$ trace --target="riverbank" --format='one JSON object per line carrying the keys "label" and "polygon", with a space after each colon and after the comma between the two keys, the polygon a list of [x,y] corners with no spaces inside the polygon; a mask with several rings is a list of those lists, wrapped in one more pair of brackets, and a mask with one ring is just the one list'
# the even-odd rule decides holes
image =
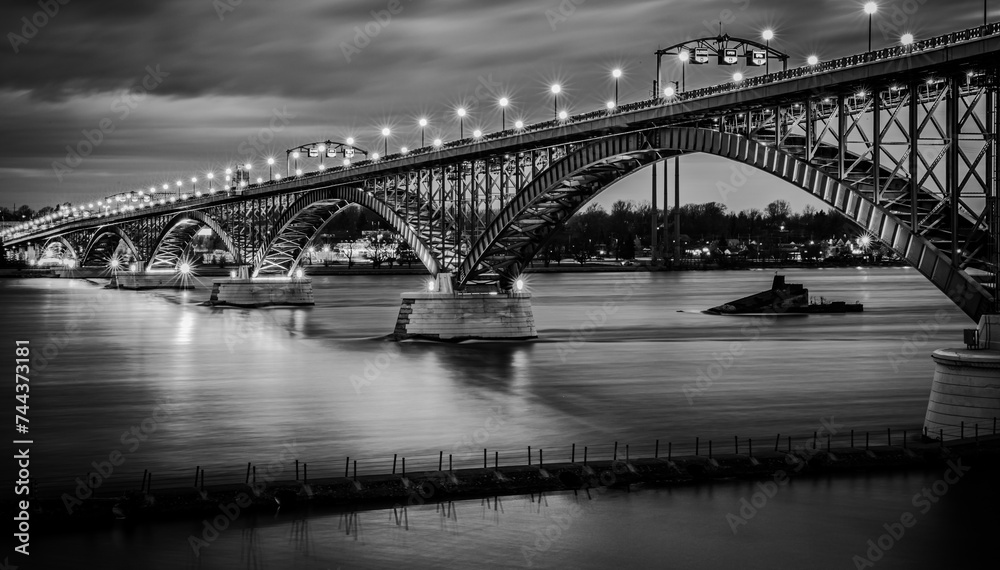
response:
{"label": "riverbank", "polygon": [[[796,447],[791,450],[761,450],[727,454],[674,456],[660,457],[553,463],[359,476],[308,478],[307,464],[303,465],[302,477],[297,480],[271,481],[269,485],[248,476],[246,483],[135,491],[116,496],[99,495],[76,501],[71,489],[60,497],[50,496],[32,501],[32,520],[45,530],[78,530],[141,521],[178,520],[202,520],[227,512],[266,515],[292,510],[320,513],[326,510],[363,510],[468,499],[567,491],[586,491],[608,487],[629,490],[637,486],[695,485],[736,479],[771,480],[781,485],[794,478],[836,474],[962,466],[1000,468],[1000,436],[987,436],[946,443],[925,440],[905,442],[901,445],[853,448]],[[72,505],[73,514],[67,512],[66,504]]]}

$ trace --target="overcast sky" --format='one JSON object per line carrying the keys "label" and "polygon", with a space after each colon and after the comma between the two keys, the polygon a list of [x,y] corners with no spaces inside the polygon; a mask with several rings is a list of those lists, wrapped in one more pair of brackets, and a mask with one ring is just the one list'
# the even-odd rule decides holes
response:
{"label": "overcast sky", "polygon": [[[517,117],[532,122],[549,119],[553,105],[548,84],[562,83],[561,104],[573,114],[601,107],[615,92],[610,70],[621,66],[620,101],[627,102],[649,97],[657,47],[715,34],[721,18],[729,35],[756,39],[767,26],[775,31],[774,47],[789,54],[793,66],[814,52],[825,60],[865,51],[868,21],[859,0],[460,0],[284,0],[154,0],[100,1],[96,7],[80,0],[4,0],[0,9],[6,40],[0,84],[0,204],[39,207],[67,201],[79,203],[115,193],[198,176],[252,153],[257,168],[266,168],[264,157],[274,155],[283,171],[285,149],[303,142],[355,136],[363,148],[380,149],[382,125],[393,127],[392,147],[419,145],[418,116],[430,118],[427,137],[458,138],[454,109],[461,104],[472,109],[465,128],[500,129],[499,95],[511,97],[508,122]],[[875,48],[895,44],[901,31],[913,32],[918,39],[982,24],[981,0],[881,0],[874,33]],[[813,199],[766,175],[753,176],[743,191],[721,198],[713,183],[728,166],[718,158],[686,157],[682,162],[682,202],[723,201],[731,210],[763,206],[776,198],[788,199],[797,210]],[[649,200],[649,175],[638,174],[605,193],[599,200]],[[732,69],[711,65],[687,75],[688,89],[724,81]],[[990,20],[998,19],[1000,0],[992,0]],[[69,157],[67,147],[88,155]],[[677,71],[665,64],[664,78]]]}

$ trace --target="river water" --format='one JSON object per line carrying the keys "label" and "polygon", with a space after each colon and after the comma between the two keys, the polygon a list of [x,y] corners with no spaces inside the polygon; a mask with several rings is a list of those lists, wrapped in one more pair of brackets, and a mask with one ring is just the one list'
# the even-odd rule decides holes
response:
{"label": "river water", "polygon": [[[884,439],[887,427],[915,434],[922,421],[933,372],[930,350],[958,344],[971,321],[915,271],[904,267],[785,271],[788,281],[804,283],[815,297],[865,303],[864,313],[768,318],[709,316],[698,311],[769,287],[770,271],[652,273],[536,274],[528,277],[539,341],[522,343],[392,343],[381,338],[393,329],[402,291],[424,289],[424,278],[409,276],[334,276],[314,278],[316,307],[255,310],[206,308],[208,278],[195,291],[111,292],[90,281],[49,279],[0,280],[5,345],[27,339],[33,348],[31,395],[32,477],[41,493],[62,492],[116,450],[126,459],[103,483],[105,490],[136,488],[148,468],[157,486],[190,485],[196,465],[205,469],[207,483],[242,483],[247,463],[276,466],[281,478],[294,478],[293,456],[309,464],[309,478],[343,475],[345,456],[358,461],[359,474],[388,472],[395,454],[408,458],[407,469],[436,469],[440,452],[452,455],[456,467],[480,465],[484,447],[503,464],[525,463],[528,446],[545,449],[546,461],[568,461],[572,443],[595,459],[610,458],[615,441],[635,455],[651,455],[656,441],[690,453],[695,437],[731,444],[734,436],[773,442],[776,433],[802,438],[833,424],[839,437],[869,431]],[[715,568],[856,567],[852,559],[907,509],[918,514],[917,523],[876,562],[878,568],[938,567],[974,551],[985,528],[995,534],[997,522],[981,517],[985,495],[1000,505],[984,476],[972,472],[923,514],[911,504],[911,496],[943,477],[941,472],[913,472],[793,482],[734,533],[726,517],[755,493],[754,482],[634,492],[501,498],[499,507],[478,500],[408,508],[406,525],[397,526],[392,511],[236,522],[196,558],[186,542],[198,523],[160,524],[111,532],[36,537],[33,547],[50,567],[104,561],[100,567],[193,568],[515,567],[618,566],[633,558],[640,567]]]}

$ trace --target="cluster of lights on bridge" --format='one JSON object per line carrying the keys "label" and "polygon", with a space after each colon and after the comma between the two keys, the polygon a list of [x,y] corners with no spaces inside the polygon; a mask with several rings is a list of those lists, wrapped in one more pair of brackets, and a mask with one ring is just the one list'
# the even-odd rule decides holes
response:
{"label": "cluster of lights on bridge", "polygon": [[[117,215],[158,205],[166,205],[193,198],[245,189],[250,185],[254,166],[250,162],[224,169],[221,188],[215,182],[216,173],[208,172],[203,175],[204,188],[198,189],[198,176],[190,177],[190,192],[186,191],[185,179],[177,179],[174,184],[174,195],[168,195],[172,185],[165,181],[160,187],[154,186],[66,208],[60,207],[56,212],[21,223],[0,232],[0,237],[36,230],[65,218]],[[287,151],[290,158],[296,160],[295,177],[303,176],[303,172],[297,165],[298,158],[331,156],[332,146],[329,141]],[[553,83],[548,88],[553,97],[553,116],[556,123],[566,122],[571,117],[566,109],[559,109],[559,95],[564,91],[560,83]],[[350,167],[356,151],[368,154],[355,146],[355,138],[347,138],[343,147],[343,167]],[[609,113],[618,109],[618,84],[623,75],[622,69],[616,68],[610,72],[615,84],[615,96],[604,104]],[[655,97],[662,97],[668,103],[677,100],[681,94],[678,82],[672,81]],[[370,160],[378,161],[389,154],[388,143],[393,134],[389,126],[381,127],[384,155],[375,152],[370,155]],[[682,65],[708,62],[698,54],[693,59],[690,49],[683,49],[676,55]],[[496,101],[501,110],[501,131],[507,131],[506,112],[512,101],[504,95]],[[464,106],[454,109],[459,123],[460,140],[465,140],[465,120],[469,112]],[[279,172],[274,172],[275,158],[267,156],[268,182],[280,181],[284,176]],[[869,17],[869,51],[871,51],[871,19],[878,10],[877,3],[870,1],[864,4],[864,11]],[[425,148],[425,130],[430,124],[426,117],[420,117],[417,122],[421,132],[421,147]],[[768,47],[775,36],[774,30],[766,29],[760,34]],[[906,33],[900,37],[900,45],[908,46],[914,43],[914,34]],[[525,131],[526,125],[523,119],[516,119],[512,125],[518,133]],[[807,66],[817,66],[820,62],[818,55],[809,55],[805,60]],[[744,78],[743,72],[737,71],[731,76],[737,86]],[[440,138],[434,138],[431,145],[436,150],[441,149],[445,142]],[[481,128],[475,128],[471,136],[477,141],[485,135]],[[398,154],[407,155],[411,150],[403,145]],[[266,183],[262,175],[255,178],[257,185]],[[328,166],[321,162],[317,167],[320,172]],[[292,176],[287,163],[285,177]]]}

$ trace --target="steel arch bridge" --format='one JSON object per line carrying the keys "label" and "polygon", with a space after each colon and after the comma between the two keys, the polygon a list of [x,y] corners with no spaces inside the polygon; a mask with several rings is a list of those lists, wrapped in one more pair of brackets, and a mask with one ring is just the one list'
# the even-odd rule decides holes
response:
{"label": "steel arch bridge", "polygon": [[129,255],[149,269],[171,269],[189,257],[192,238],[205,226],[217,234],[238,262],[251,266],[253,275],[292,275],[310,244],[347,204],[359,204],[388,222],[433,275],[452,273],[456,288],[507,288],[572,215],[611,184],[674,155],[699,152],[719,156],[771,173],[832,206],[910,263],[973,319],[996,310],[994,282],[979,283],[975,271],[996,272],[1000,253],[997,208],[1000,24],[994,24],[899,47],[692,91],[670,100],[653,99],[623,106],[611,112],[600,111],[445,145],[251,186],[234,194],[218,194],[103,215],[88,213],[37,226],[8,238],[5,247],[37,251],[55,238],[85,265],[101,265],[114,256]]}

